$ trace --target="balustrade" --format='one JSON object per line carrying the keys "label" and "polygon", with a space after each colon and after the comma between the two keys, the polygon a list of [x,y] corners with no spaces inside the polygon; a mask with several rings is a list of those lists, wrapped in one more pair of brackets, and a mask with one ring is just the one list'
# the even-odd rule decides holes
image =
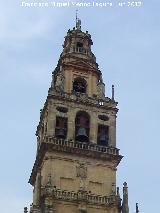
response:
{"label": "balustrade", "polygon": [[[54,198],[59,199],[71,201],[81,201],[83,200],[88,202],[89,203],[97,204],[108,205],[112,203],[114,203],[119,202],[120,198],[118,195],[104,196],[103,196],[92,194],[86,191],[80,191],[76,192],[72,191],[62,190],[54,188],[51,192],[52,196],[54,196]],[[46,193],[48,194],[47,188],[43,188],[43,192],[44,194]]]}
{"label": "balustrade", "polygon": [[52,137],[48,137],[46,136],[44,140],[44,142],[53,144],[57,146],[68,147],[77,149],[88,150],[96,152],[100,152],[113,155],[119,155],[119,149],[118,149],[114,147],[106,147],[102,146],[92,143],[87,143],[75,141],[75,142],[67,140],[59,139]]}

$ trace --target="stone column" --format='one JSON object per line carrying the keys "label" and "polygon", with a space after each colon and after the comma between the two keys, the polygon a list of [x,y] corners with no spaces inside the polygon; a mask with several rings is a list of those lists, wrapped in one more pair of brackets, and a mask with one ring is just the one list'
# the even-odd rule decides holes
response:
{"label": "stone column", "polygon": [[40,203],[41,189],[41,174],[39,170],[36,177],[36,179],[34,188],[33,199],[33,206],[32,204],[31,211],[29,212],[37,213],[41,213],[40,209],[39,205],[40,207]]}
{"label": "stone column", "polygon": [[40,192],[41,186],[41,176],[40,172],[38,172],[36,178],[36,180],[34,188],[33,203],[33,205],[35,205],[39,206],[40,202],[40,196],[41,190]]}
{"label": "stone column", "polygon": [[97,124],[97,120],[96,113],[93,112],[90,116],[90,142],[97,143],[97,132],[98,130],[97,127],[98,129]]}
{"label": "stone column", "polygon": [[90,73],[89,72],[89,77],[87,83],[88,84],[87,86],[88,88],[87,87],[88,96],[90,96],[91,98],[92,94],[92,77]]}
{"label": "stone column", "polygon": [[54,107],[50,104],[48,114],[48,122],[47,135],[50,136],[54,136],[55,135],[55,131],[56,119],[56,115]]}
{"label": "stone column", "polygon": [[122,209],[122,213],[129,213],[128,198],[128,187],[126,182],[124,182],[123,186],[124,184],[123,191],[123,198]]}
{"label": "stone column", "polygon": [[116,116],[114,113],[110,118],[109,134],[109,145],[113,147],[116,147]]}
{"label": "stone column", "polygon": [[74,140],[75,138],[75,117],[76,115],[74,111],[73,111],[69,113],[68,114],[68,128],[67,139],[70,140]]}

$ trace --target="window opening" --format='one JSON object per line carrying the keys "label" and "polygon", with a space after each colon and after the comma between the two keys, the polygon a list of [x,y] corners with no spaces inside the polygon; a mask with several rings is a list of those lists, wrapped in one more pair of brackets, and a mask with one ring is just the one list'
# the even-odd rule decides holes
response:
{"label": "window opening", "polygon": [[109,134],[109,127],[108,126],[100,125],[99,124],[98,128],[97,143],[100,145],[104,146],[108,146]]}
{"label": "window opening", "polygon": [[85,112],[81,112],[77,113],[77,114],[75,122],[75,130],[76,140],[82,142],[88,142],[89,140],[89,115]]}
{"label": "window opening", "polygon": [[67,134],[67,118],[59,117],[58,118],[57,116],[56,121],[55,135],[58,139],[59,138],[65,139]]}
{"label": "window opening", "polygon": [[81,78],[78,78],[74,80],[73,85],[73,91],[76,92],[82,93],[86,93],[86,83],[85,79]]}

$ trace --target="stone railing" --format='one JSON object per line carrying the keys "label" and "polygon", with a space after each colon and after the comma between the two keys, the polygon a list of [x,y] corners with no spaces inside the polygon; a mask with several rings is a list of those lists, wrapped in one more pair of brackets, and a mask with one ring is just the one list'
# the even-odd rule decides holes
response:
{"label": "stone railing", "polygon": [[42,194],[48,196],[46,195],[52,196],[56,199],[68,201],[83,201],[94,204],[104,205],[108,205],[116,203],[119,203],[121,199],[120,198],[118,195],[104,196],[92,194],[86,191],[81,191],[81,190],[77,192],[64,190],[59,189],[49,186],[51,187],[47,187],[42,188]]}
{"label": "stone railing", "polygon": [[84,49],[86,48],[80,47],[73,47],[73,49],[70,48],[70,52],[73,52],[80,53],[88,55],[88,50]]}
{"label": "stone railing", "polygon": [[46,136],[44,139],[44,141],[45,143],[49,143],[59,146],[74,148],[76,149],[87,150],[91,151],[104,153],[112,155],[119,155],[119,149],[118,149],[114,147],[108,147],[102,146],[92,143],[87,143],[75,141],[76,142],[67,140],[59,139],[52,137]]}
{"label": "stone railing", "polygon": [[101,107],[101,106],[104,107],[108,107],[110,106],[115,107],[117,106],[117,102],[116,102],[108,97],[104,97],[103,99],[99,99],[98,97],[94,98],[90,97],[86,94],[82,93],[77,93],[79,92],[75,93],[76,92],[70,93],[62,92],[58,92],[50,88],[48,93],[50,97],[51,96],[54,96],[66,99],[73,101],[76,101],[82,103],[94,105]]}
{"label": "stone railing", "polygon": [[83,47],[71,47],[69,48],[65,48],[61,55],[62,56],[68,53],[77,53],[86,55],[92,58],[93,58],[94,61],[96,61],[96,57],[95,56],[91,51],[92,50],[89,50]]}

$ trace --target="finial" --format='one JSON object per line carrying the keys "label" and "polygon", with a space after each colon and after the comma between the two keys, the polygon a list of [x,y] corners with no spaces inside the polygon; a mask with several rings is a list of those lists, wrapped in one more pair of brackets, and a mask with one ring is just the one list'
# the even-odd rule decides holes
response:
{"label": "finial", "polygon": [[136,203],[136,213],[139,213],[138,203]]}
{"label": "finial", "polygon": [[117,196],[120,196],[119,189],[119,187],[117,187]]}
{"label": "finial", "polygon": [[27,207],[24,207],[24,213],[28,213],[28,211]]}
{"label": "finial", "polygon": [[76,29],[81,30],[81,21],[78,17],[78,10],[76,10]]}
{"label": "finial", "polygon": [[112,99],[114,102],[114,85],[112,85]]}
{"label": "finial", "polygon": [[126,182],[124,182],[123,185],[123,194],[127,195],[126,194],[128,195],[128,187]]}
{"label": "finial", "polygon": [[78,16],[77,18],[78,14],[78,9],[76,9],[76,26],[77,28],[77,24]]}
{"label": "finial", "polygon": [[127,182],[124,182],[123,185],[125,187],[127,187]]}
{"label": "finial", "polygon": [[123,198],[122,209],[122,213],[129,213],[128,198],[128,187],[126,182],[124,182],[123,185]]}

